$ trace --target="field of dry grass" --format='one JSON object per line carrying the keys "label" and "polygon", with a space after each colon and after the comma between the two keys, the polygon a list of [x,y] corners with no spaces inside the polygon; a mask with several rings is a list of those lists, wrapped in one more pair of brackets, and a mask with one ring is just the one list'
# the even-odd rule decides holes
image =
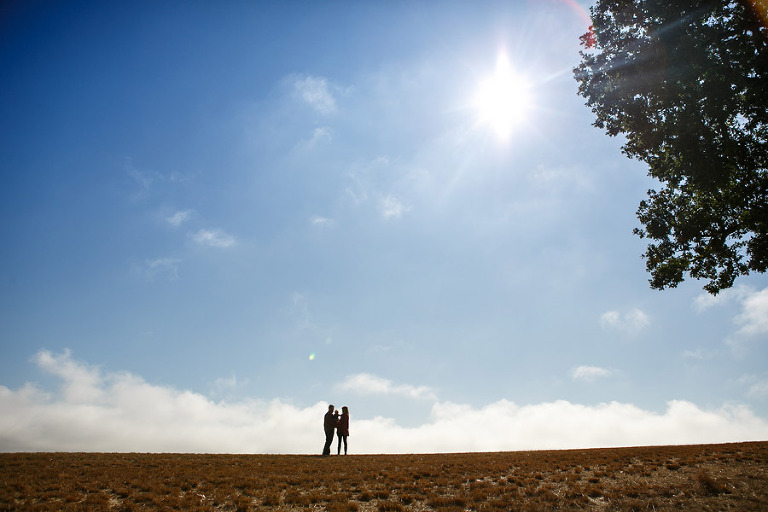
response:
{"label": "field of dry grass", "polygon": [[549,451],[413,455],[370,455],[340,456],[157,454],[55,453],[0,454],[0,511],[132,511],[139,510],[250,511],[327,510],[333,512],[406,512],[411,511],[462,512],[573,510],[628,511],[711,510],[768,511],[768,442],[734,444]]}

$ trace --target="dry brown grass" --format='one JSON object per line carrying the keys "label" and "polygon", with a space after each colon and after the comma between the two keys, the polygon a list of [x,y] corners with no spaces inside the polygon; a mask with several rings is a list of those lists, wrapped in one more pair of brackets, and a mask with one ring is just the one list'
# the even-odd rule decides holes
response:
{"label": "dry brown grass", "polygon": [[323,458],[315,456],[281,455],[112,454],[94,453],[34,453],[0,454],[0,511],[128,511],[153,510],[214,511],[280,511],[305,510],[339,512],[468,512],[575,510],[624,511],[717,510],[768,511],[768,442],[734,444],[577,450],[419,455],[364,455]]}

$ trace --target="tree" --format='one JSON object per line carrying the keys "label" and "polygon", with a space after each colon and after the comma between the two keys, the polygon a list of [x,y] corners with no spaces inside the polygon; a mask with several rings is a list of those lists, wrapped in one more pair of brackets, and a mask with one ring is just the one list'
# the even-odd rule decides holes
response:
{"label": "tree", "polygon": [[581,63],[574,70],[580,93],[597,118],[594,124],[612,136],[624,135],[623,154],[647,163],[650,175],[661,183],[661,190],[648,190],[648,197],[640,203],[637,214],[643,226],[633,232],[650,241],[644,256],[652,287],[659,290],[684,282],[686,272],[692,278],[710,280],[703,288],[713,294],[732,286],[737,276],[765,272],[768,267],[768,0],[694,0],[684,1],[654,0],[599,0],[591,9],[593,27],[582,38]]}

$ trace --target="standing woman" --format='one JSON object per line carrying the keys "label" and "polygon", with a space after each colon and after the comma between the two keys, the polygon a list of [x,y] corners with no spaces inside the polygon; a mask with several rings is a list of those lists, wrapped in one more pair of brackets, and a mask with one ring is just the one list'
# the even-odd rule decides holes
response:
{"label": "standing woman", "polygon": [[349,435],[349,412],[347,406],[343,406],[341,415],[338,422],[337,427],[338,444],[337,455],[340,455],[341,449],[342,441],[343,439],[344,449],[345,456],[347,453],[347,438]]}

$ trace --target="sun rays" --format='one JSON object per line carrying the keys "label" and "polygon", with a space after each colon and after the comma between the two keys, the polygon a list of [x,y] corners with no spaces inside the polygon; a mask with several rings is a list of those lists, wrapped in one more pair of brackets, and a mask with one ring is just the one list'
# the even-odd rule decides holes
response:
{"label": "sun rays", "polygon": [[522,127],[527,121],[533,98],[531,83],[527,77],[514,69],[510,63],[506,55],[502,53],[498,56],[495,69],[492,73],[481,80],[474,94],[472,104],[476,113],[478,125],[491,131],[497,139],[503,142],[507,142],[516,130]]}

